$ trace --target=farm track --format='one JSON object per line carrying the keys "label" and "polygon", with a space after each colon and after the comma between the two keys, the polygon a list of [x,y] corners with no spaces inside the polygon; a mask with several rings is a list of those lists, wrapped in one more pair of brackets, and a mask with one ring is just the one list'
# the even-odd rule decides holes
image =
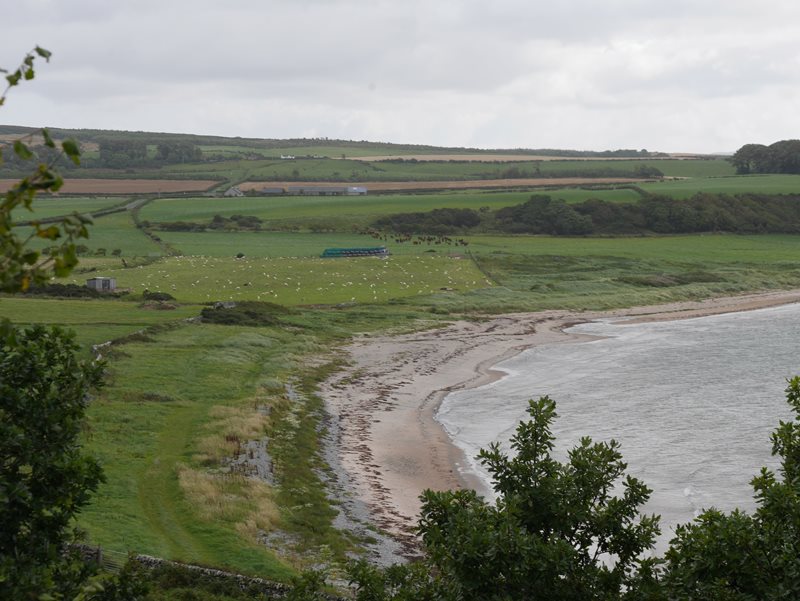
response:
{"label": "farm track", "polygon": [[161,544],[165,546],[164,554],[169,557],[185,557],[197,561],[208,562],[210,557],[197,538],[188,532],[183,521],[188,515],[176,505],[176,500],[182,496],[177,478],[176,467],[188,445],[187,435],[195,418],[192,408],[181,408],[170,417],[168,424],[159,437],[156,455],[152,463],[141,475],[138,482],[139,502],[145,517],[151,528],[161,539]]}

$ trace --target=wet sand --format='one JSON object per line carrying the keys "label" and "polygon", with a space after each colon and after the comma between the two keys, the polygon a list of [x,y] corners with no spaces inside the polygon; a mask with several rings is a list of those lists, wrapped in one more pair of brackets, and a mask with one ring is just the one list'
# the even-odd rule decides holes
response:
{"label": "wet sand", "polygon": [[633,322],[673,320],[777,306],[800,301],[800,290],[746,295],[601,312],[548,311],[494,316],[478,322],[458,321],[444,327],[409,334],[359,337],[344,349],[350,356],[350,365],[324,383],[321,390],[327,409],[338,428],[337,447],[339,464],[347,473],[353,494],[368,508],[375,523],[413,551],[417,541],[413,531],[420,507],[419,496],[424,489],[442,490],[469,487],[481,490],[481,482],[459,473],[458,466],[465,464],[465,457],[453,444],[434,416],[442,399],[450,392],[483,385],[503,375],[492,366],[535,345],[586,340],[586,336],[564,333],[564,329],[575,324],[608,317],[627,317]]}

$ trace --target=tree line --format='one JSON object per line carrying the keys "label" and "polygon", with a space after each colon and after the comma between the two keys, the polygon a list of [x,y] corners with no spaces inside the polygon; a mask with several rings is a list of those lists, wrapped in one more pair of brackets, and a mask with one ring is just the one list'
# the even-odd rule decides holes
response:
{"label": "tree line", "polygon": [[658,195],[648,196],[636,203],[617,203],[596,199],[573,204],[545,195],[533,195],[524,203],[495,210],[485,208],[480,210],[443,208],[425,212],[395,214],[379,218],[372,225],[374,229],[405,234],[424,234],[447,235],[483,232],[492,233],[564,235],[603,235],[670,234],[714,232],[747,233],[800,233],[800,195],[726,194],[699,193],[686,200]]}
{"label": "tree line", "polygon": [[[153,144],[143,140],[110,138],[99,140],[97,156],[83,156],[80,166],[60,156],[58,150],[50,148],[45,145],[29,144],[30,150],[44,163],[55,161],[54,165],[61,170],[87,169],[96,168],[118,169],[141,168],[157,168],[165,165],[199,162],[205,160],[216,160],[217,157],[205,156],[200,147],[187,142],[161,142]],[[14,173],[24,170],[27,166],[27,160],[9,153],[5,159],[0,169]]]}
{"label": "tree line", "polygon": [[778,141],[770,145],[757,144],[753,143],[746,144],[736,151],[729,160],[736,169],[737,174],[800,174],[800,140],[791,139]]}

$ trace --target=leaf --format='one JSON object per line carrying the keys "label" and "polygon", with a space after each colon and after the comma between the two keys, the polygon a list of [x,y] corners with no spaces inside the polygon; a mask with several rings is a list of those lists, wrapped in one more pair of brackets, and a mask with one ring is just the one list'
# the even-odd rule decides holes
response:
{"label": "leaf", "polygon": [[80,165],[80,150],[77,143],[73,139],[69,139],[62,142],[62,148],[67,156],[70,158],[75,165]]}
{"label": "leaf", "polygon": [[60,229],[54,225],[47,228],[38,230],[36,233],[37,237],[53,240],[57,239],[60,235]]}
{"label": "leaf", "polygon": [[43,58],[48,62],[52,54],[51,52],[39,46],[36,46],[34,50],[38,56],[42,57]]}
{"label": "leaf", "polygon": [[13,144],[13,148],[16,155],[20,158],[24,160],[28,160],[32,159],[34,155],[27,146],[19,140],[15,140]]}
{"label": "leaf", "polygon": [[55,148],[55,143],[50,135],[48,128],[44,128],[40,131],[44,140],[45,145],[50,148]]}
{"label": "leaf", "polygon": [[22,75],[21,71],[18,69],[13,73],[6,76],[6,80],[7,80],[10,86],[14,86],[18,85],[19,80],[21,79]]}

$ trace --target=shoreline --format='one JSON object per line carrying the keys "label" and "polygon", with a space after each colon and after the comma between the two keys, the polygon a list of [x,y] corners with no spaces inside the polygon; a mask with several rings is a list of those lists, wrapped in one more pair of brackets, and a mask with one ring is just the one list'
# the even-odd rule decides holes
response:
{"label": "shoreline", "polygon": [[358,337],[343,349],[350,357],[351,365],[330,377],[320,388],[327,412],[337,425],[336,453],[340,467],[347,473],[352,495],[365,505],[373,522],[402,544],[406,555],[414,555],[418,541],[414,531],[420,506],[418,495],[425,489],[442,490],[473,487],[480,492],[488,492],[479,479],[459,469],[467,464],[467,457],[452,441],[435,416],[442,401],[449,392],[479,387],[502,378],[505,374],[494,366],[529,348],[543,344],[582,342],[594,337],[563,331],[570,326],[599,319],[624,318],[630,323],[676,320],[766,308],[800,302],[800,289],[689,301],[606,311],[578,312],[551,310],[532,313],[516,313],[492,316],[480,322],[455,321],[441,328],[407,334]]}

